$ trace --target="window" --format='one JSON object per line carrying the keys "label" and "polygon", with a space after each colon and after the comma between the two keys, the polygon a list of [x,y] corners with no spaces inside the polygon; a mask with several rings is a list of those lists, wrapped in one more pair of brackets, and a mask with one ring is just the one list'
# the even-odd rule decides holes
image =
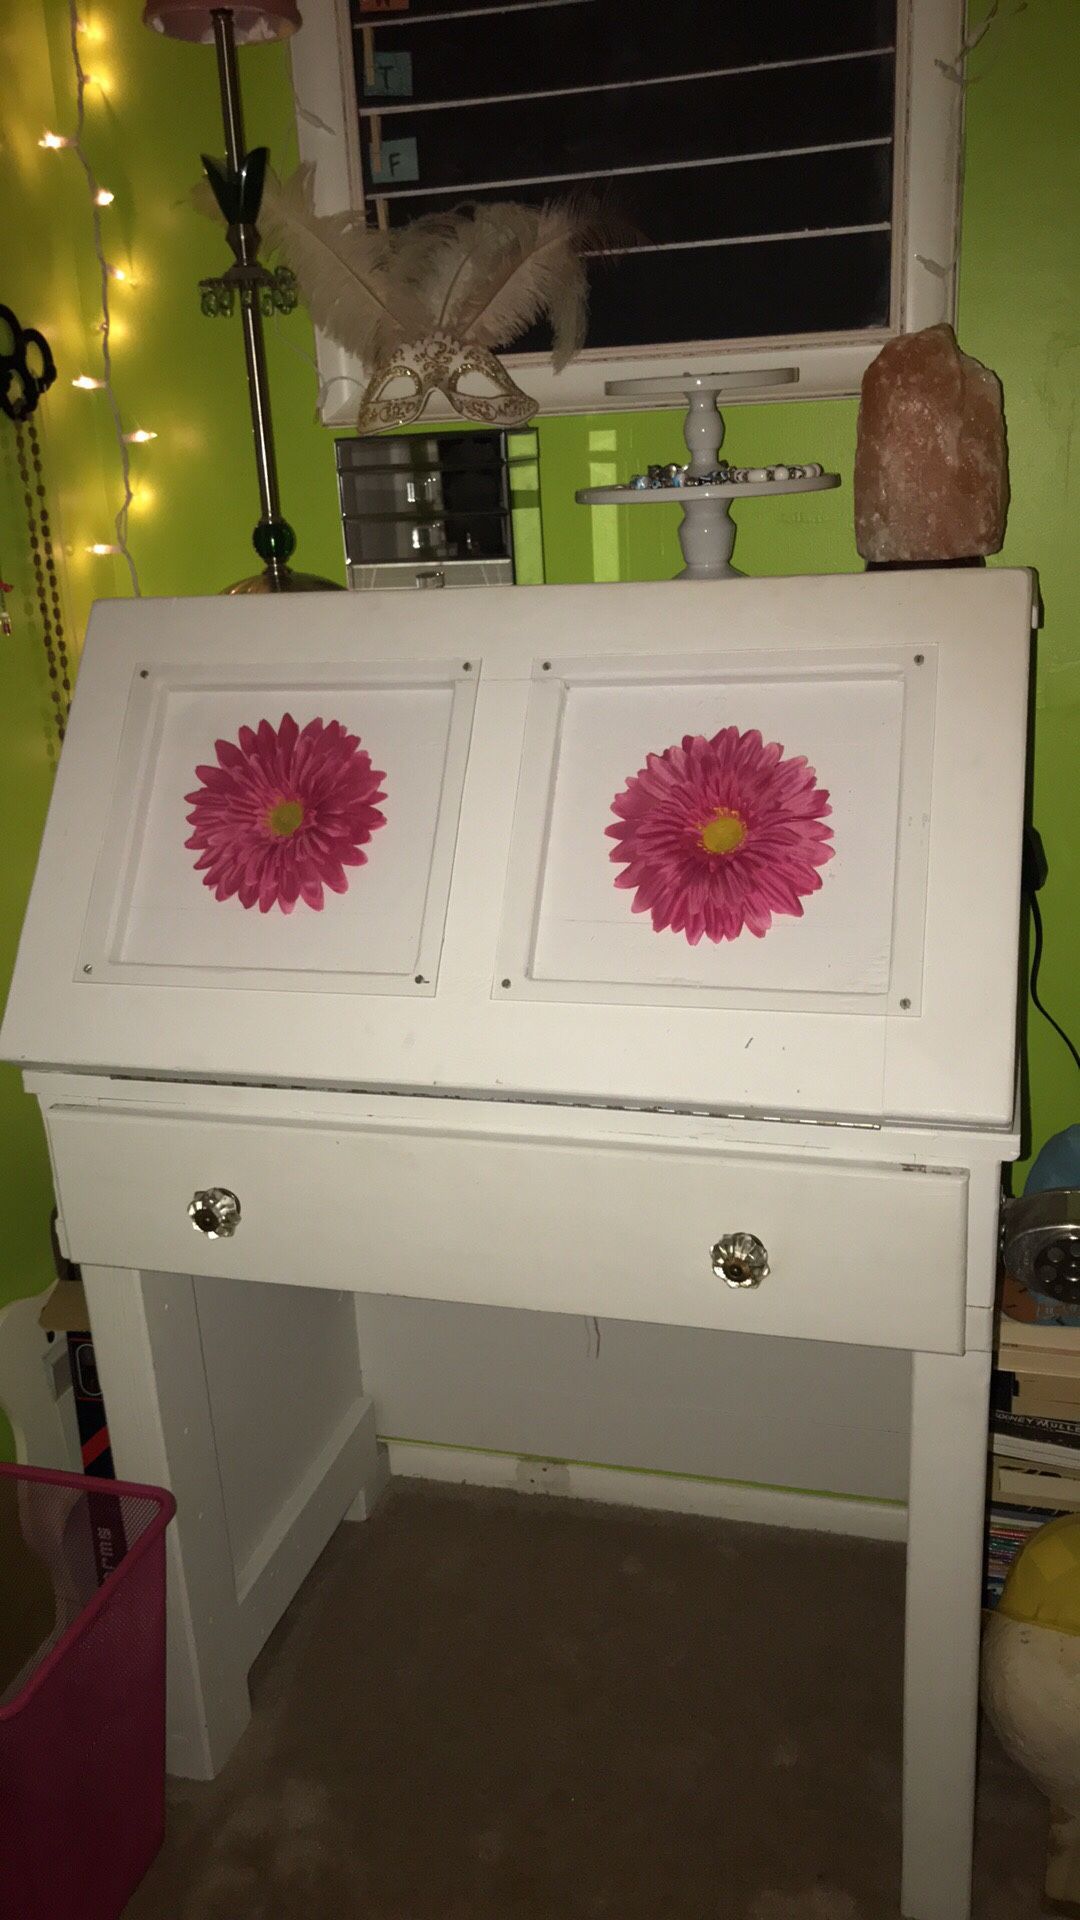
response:
{"label": "window", "polygon": [[[292,44],[301,153],[315,164],[319,210],[358,206],[383,227],[468,199],[539,199],[580,189],[596,192],[626,229],[617,249],[594,262],[587,348],[561,375],[552,373],[539,332],[503,357],[547,412],[603,408],[605,379],[795,364],[801,394],[855,393],[866,364],[889,335],[953,317],[962,99],[956,62],[962,38],[962,0],[687,0],[323,0]],[[329,341],[319,340],[327,422],[351,419],[361,369]]]}

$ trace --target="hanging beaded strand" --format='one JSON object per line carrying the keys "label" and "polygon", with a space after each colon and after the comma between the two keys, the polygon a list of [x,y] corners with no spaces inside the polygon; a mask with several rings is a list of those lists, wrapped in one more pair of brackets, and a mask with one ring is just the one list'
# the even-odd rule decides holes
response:
{"label": "hanging beaded strand", "polygon": [[29,540],[50,689],[50,696],[57,747],[63,743],[71,698],[70,666],[43,473],[41,446],[33,417],[15,424],[18,467],[24,493]]}

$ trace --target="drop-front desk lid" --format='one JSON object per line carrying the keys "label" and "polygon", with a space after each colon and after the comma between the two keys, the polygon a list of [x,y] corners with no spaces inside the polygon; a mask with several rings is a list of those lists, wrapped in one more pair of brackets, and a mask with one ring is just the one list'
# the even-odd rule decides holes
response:
{"label": "drop-front desk lid", "polygon": [[1025,571],[986,570],[645,585],[485,589],[458,595],[326,595],[110,602],[94,610],[2,1037],[7,1055],[25,1063],[116,1073],[774,1114],[1008,1124],[1013,1096],[1019,872],[1032,579]]}

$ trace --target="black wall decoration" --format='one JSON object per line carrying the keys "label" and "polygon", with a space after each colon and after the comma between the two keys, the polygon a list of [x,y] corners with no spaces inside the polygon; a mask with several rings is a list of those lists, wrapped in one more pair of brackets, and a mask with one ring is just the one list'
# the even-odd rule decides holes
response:
{"label": "black wall decoration", "polygon": [[12,421],[25,420],[34,412],[41,396],[53,383],[56,377],[56,366],[46,338],[34,327],[24,328],[11,308],[0,303],[0,409]]}

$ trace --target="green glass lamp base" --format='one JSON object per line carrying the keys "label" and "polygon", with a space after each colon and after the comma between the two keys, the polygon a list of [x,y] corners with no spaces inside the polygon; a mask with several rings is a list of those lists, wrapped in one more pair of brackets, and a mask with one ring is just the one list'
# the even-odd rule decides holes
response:
{"label": "green glass lamp base", "polygon": [[263,572],[239,582],[224,590],[228,595],[291,592],[334,591],[342,590],[340,583],[315,575],[293,571],[288,564],[296,545],[296,536],[288,522],[281,518],[260,521],[253,532],[253,544],[260,559],[266,563]]}

